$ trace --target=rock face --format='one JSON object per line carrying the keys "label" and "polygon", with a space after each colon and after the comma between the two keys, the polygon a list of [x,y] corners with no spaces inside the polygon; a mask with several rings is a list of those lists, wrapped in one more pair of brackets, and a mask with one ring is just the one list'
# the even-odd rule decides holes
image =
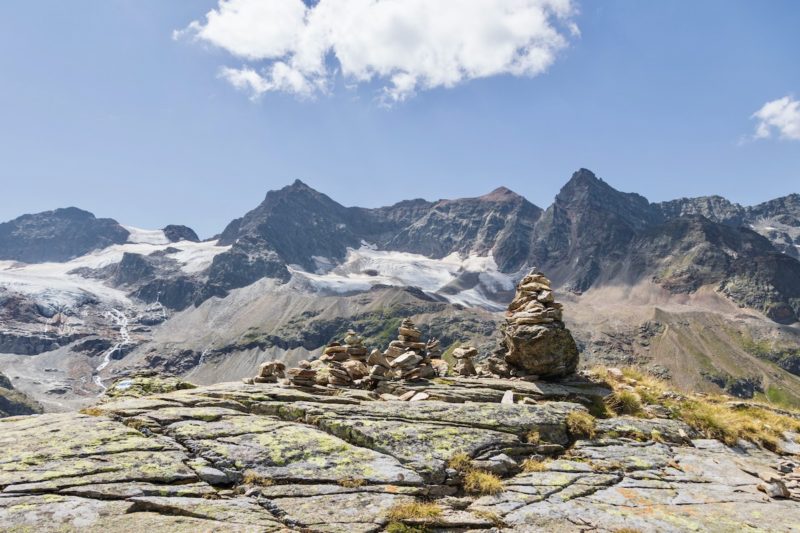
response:
{"label": "rock face", "polygon": [[517,288],[516,294],[507,311],[501,346],[506,362],[510,366],[544,378],[562,377],[574,373],[579,361],[578,349],[570,331],[566,328],[562,319],[562,305],[555,302],[549,280],[540,272],[533,271],[522,279]]}
{"label": "rock face", "polygon": [[71,207],[36,214],[24,215],[6,223],[0,223],[0,260],[13,260],[29,263],[50,262],[63,262],[85,254],[91,251],[126,242],[130,233],[113,219],[99,219],[89,212]]}
{"label": "rock face", "polygon": [[199,242],[199,238],[194,230],[184,225],[168,225],[163,228],[163,232],[170,242],[188,241],[195,242]]}
{"label": "rock face", "polygon": [[[398,393],[407,388],[429,397],[419,402],[383,401],[359,391],[305,392],[272,384],[228,383],[143,397],[120,397],[97,405],[83,414],[70,413],[0,419],[0,524],[4,529],[106,532],[149,531],[192,532],[196,531],[349,533],[386,531],[390,510],[417,501],[432,502],[442,512],[425,523],[401,517],[405,524],[437,531],[587,531],[791,531],[797,525],[798,461],[744,444],[735,450],[712,440],[698,439],[690,428],[676,420],[616,418],[599,421],[593,440],[571,435],[567,419],[586,410],[574,399],[600,399],[611,391],[590,382],[563,383],[454,378],[444,383],[396,383]],[[453,456],[470,459],[471,467],[497,473],[498,485],[489,496],[464,491],[464,471],[452,467]],[[537,468],[523,469],[524,460],[532,459]],[[505,396],[518,401],[500,403]]]}
{"label": "rock face", "polygon": [[2,373],[0,373],[0,418],[13,416],[34,414],[42,412],[42,407],[36,402],[27,397],[26,395],[14,389],[10,379]]}

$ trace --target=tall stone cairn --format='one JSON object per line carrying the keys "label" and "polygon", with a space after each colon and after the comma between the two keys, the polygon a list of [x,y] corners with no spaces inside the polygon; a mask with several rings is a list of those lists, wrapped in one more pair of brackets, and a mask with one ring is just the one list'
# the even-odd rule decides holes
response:
{"label": "tall stone cairn", "polygon": [[505,362],[511,367],[542,378],[554,378],[563,377],[574,373],[578,364],[579,356],[576,344],[571,334],[562,321],[562,305],[555,302],[550,281],[540,272],[534,270],[523,278],[517,287],[515,296],[510,304],[506,313],[506,323],[502,329],[501,347],[505,353]]}

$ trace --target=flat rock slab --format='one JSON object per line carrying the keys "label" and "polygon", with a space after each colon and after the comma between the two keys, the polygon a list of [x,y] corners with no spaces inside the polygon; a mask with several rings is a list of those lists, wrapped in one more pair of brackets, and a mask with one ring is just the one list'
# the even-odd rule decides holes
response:
{"label": "flat rock slab", "polygon": [[57,414],[0,419],[0,448],[4,452],[0,456],[0,485],[7,484],[3,472],[17,472],[21,470],[42,469],[42,465],[58,460],[133,451],[180,450],[178,446],[172,441],[144,437],[141,432],[106,418],[70,413],[68,414]]}
{"label": "flat rock slab", "polygon": [[458,453],[465,453],[472,458],[488,450],[496,450],[499,454],[509,448],[520,448],[524,445],[515,435],[484,429],[417,422],[415,423],[354,417],[354,418],[335,417],[337,418],[323,418],[318,421],[319,427],[354,444],[382,452],[398,459],[405,465],[422,474],[428,483],[444,483],[446,474],[447,461]]}
{"label": "flat rock slab", "polygon": [[[443,511],[431,531],[481,531],[502,523],[500,531],[613,531],[626,528],[643,531],[800,531],[800,505],[797,501],[772,499],[756,487],[783,467],[788,485],[800,474],[786,471],[784,463],[798,462],[743,442],[735,448],[696,436],[685,424],[672,420],[621,417],[598,421],[596,438],[572,442],[565,427],[569,413],[586,410],[578,403],[607,394],[605,388],[579,382],[548,383],[461,378],[391,385],[430,396],[420,402],[382,401],[370,392],[315,388],[304,391],[276,385],[222,384],[149,397],[111,400],[86,410],[91,416],[73,413],[0,419],[0,529],[107,532],[150,531],[249,531],[383,532],[391,507],[421,499],[437,501]],[[462,476],[445,465],[457,453],[467,453],[483,469],[502,461],[503,491],[490,497],[456,493]],[[527,403],[499,404],[507,390]],[[542,444],[528,444],[529,432],[538,432]],[[526,464],[534,471],[518,473],[527,457],[539,461]],[[423,525],[408,518],[406,526]]]}
{"label": "flat rock slab", "polygon": [[412,496],[384,493],[356,492],[344,494],[275,499],[269,501],[293,523],[316,530],[346,533],[352,531],[379,531],[388,521],[386,514],[393,506],[414,501]]}
{"label": "flat rock slab", "polygon": [[[0,498],[0,524],[11,531],[76,531],[96,533],[126,533],[134,531],[165,531],[181,533],[192,533],[203,531],[261,532],[286,531],[285,526],[270,517],[268,513],[256,511],[250,501],[246,507],[235,501],[213,501],[202,499],[166,498],[176,501],[166,506],[145,501],[103,500],[56,495],[38,495]],[[231,518],[230,510],[241,513]],[[244,522],[243,517],[253,522]],[[154,511],[145,511],[148,507]]]}
{"label": "flat rock slab", "polygon": [[521,437],[533,430],[538,431],[543,441],[560,444],[568,443],[565,421],[570,412],[585,410],[581,405],[567,402],[551,402],[532,405],[477,404],[457,404],[435,401],[415,402],[385,401],[383,402],[371,402],[353,406],[328,405],[324,406],[300,402],[277,409],[276,414],[288,420],[303,419],[311,423],[316,423],[323,418],[370,418],[383,420],[402,421],[409,423],[431,423],[461,427],[485,429],[513,434]]}
{"label": "flat rock slab", "polygon": [[[403,466],[393,457],[365,448],[355,446],[339,438],[309,426],[273,421],[271,431],[241,434],[213,439],[178,438],[185,447],[208,461],[217,468],[242,472],[252,470],[264,477],[281,482],[318,483],[333,483],[349,479],[358,479],[375,484],[422,484],[422,479],[416,472]],[[260,421],[262,430],[265,422]]]}
{"label": "flat rock slab", "polygon": [[239,524],[259,527],[261,531],[276,531],[283,528],[283,524],[279,522],[267,511],[250,498],[214,499],[191,498],[185,497],[136,497],[128,500],[133,503],[128,513],[143,512],[156,512],[169,515],[180,515],[210,520],[227,524]]}

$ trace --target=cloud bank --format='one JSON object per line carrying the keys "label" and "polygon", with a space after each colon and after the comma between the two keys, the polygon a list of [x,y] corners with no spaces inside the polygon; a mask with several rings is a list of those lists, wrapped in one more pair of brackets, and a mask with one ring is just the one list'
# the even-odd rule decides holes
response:
{"label": "cloud bank", "polygon": [[187,38],[222,48],[242,61],[242,65],[222,67],[220,76],[236,87],[256,97],[271,91],[287,92],[304,98],[328,92],[339,75],[349,84],[378,83],[384,101],[388,103],[403,101],[419,91],[441,87],[452,87],[470,80],[500,75],[533,77],[547,70],[559,54],[579,32],[574,20],[577,10],[572,0],[321,0],[309,6],[301,0],[219,0],[217,7],[185,28],[174,33],[174,39]]}
{"label": "cloud bank", "polygon": [[800,101],[788,96],[765,103],[763,107],[753,114],[751,118],[758,120],[754,136],[757,139],[763,139],[770,138],[776,135],[781,139],[800,140]]}

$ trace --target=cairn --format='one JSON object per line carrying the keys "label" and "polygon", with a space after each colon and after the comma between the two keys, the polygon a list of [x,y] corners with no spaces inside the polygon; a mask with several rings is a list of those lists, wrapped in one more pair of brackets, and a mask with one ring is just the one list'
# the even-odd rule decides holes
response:
{"label": "cairn", "polygon": [[439,342],[434,339],[426,343],[421,341],[421,333],[410,319],[406,318],[402,322],[398,330],[398,336],[396,340],[391,341],[385,353],[374,350],[366,361],[370,365],[369,376],[373,381],[378,381],[394,379],[424,379],[434,377],[437,373],[431,363],[432,354],[439,354]]}
{"label": "cairn", "polygon": [[318,372],[316,378],[317,384],[322,385],[328,384],[333,386],[342,387],[358,386],[362,384],[364,379],[368,374],[368,369],[365,362],[368,356],[368,351],[363,342],[363,338],[357,334],[354,330],[350,329],[346,333],[343,344],[335,341],[331,343],[325,348],[317,366]]}
{"label": "cairn", "polygon": [[257,375],[252,378],[246,378],[242,381],[248,384],[259,383],[277,383],[279,378],[285,378],[285,364],[277,361],[272,361],[260,364]]}
{"label": "cairn", "polygon": [[467,346],[456,348],[451,355],[457,360],[453,370],[456,375],[467,377],[476,375],[477,373],[472,358],[478,356],[478,350],[474,347]]}
{"label": "cairn", "polygon": [[308,361],[300,361],[299,367],[290,369],[285,372],[291,384],[296,387],[303,388],[313,388],[316,383],[317,370],[313,369]]}
{"label": "cairn", "polygon": [[518,283],[515,296],[506,313],[506,323],[502,329],[502,339],[497,354],[504,354],[504,360],[498,360],[496,355],[489,362],[488,367],[492,373],[535,376],[543,378],[555,378],[573,374],[578,364],[578,350],[574,339],[562,320],[562,305],[554,301],[554,297],[550,281],[541,272],[533,271]]}

